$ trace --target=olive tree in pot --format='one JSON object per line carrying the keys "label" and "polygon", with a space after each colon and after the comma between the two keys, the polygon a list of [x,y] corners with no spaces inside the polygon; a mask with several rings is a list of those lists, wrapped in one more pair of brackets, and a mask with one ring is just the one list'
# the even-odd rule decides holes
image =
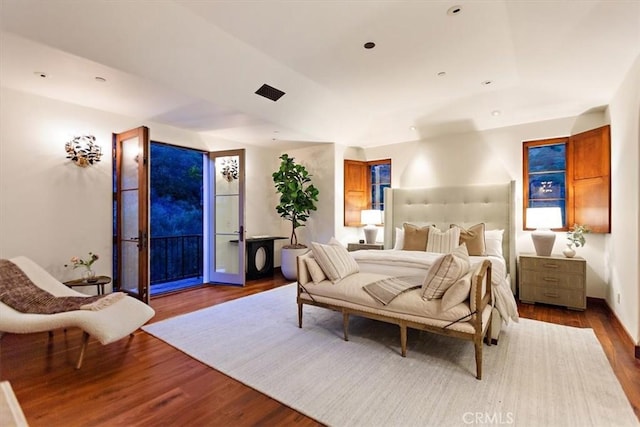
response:
{"label": "olive tree in pot", "polygon": [[297,280],[296,257],[308,250],[306,245],[298,243],[296,229],[303,226],[308,219],[311,211],[317,210],[316,204],[319,192],[311,182],[311,176],[303,165],[296,164],[293,158],[284,153],[280,157],[281,163],[279,168],[272,176],[275,187],[280,196],[279,203],[276,207],[277,213],[283,218],[291,222],[292,228],[289,244],[282,247],[281,262],[281,270],[284,277],[290,280]]}

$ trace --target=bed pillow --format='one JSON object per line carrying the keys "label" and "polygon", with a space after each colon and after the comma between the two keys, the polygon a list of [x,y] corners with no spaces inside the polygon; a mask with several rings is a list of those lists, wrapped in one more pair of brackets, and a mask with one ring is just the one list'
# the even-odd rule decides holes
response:
{"label": "bed pillow", "polygon": [[304,259],[309,273],[312,279],[313,283],[317,284],[318,283],[327,279],[326,275],[318,263],[314,258],[308,257]]}
{"label": "bed pillow", "polygon": [[311,247],[313,255],[318,264],[328,279],[334,283],[341,279],[359,271],[359,267],[354,258],[349,253],[346,248],[334,239],[328,244],[323,244],[312,242]]}
{"label": "bed pillow", "polygon": [[467,229],[455,224],[451,224],[451,228],[459,228],[460,232],[459,244],[466,243],[467,249],[470,256],[486,256],[485,233],[485,223],[480,223],[470,227]]}
{"label": "bed pillow", "polygon": [[440,257],[435,261],[429,269],[422,285],[422,298],[428,300],[442,298],[446,291],[452,286],[461,278],[469,272],[470,267],[469,256],[464,244],[454,249],[452,253],[447,254]]}
{"label": "bed pillow", "polygon": [[485,230],[486,256],[494,256],[503,257],[503,248],[502,244],[504,231],[503,229],[497,229],[493,230]]}
{"label": "bed pillow", "polygon": [[470,271],[453,284],[449,289],[447,289],[442,298],[441,307],[441,311],[446,311],[467,300],[470,294],[473,273],[470,269]]}
{"label": "bed pillow", "polygon": [[404,237],[402,250],[418,251],[425,251],[427,246],[429,230],[430,226],[419,227],[413,224],[405,223],[403,226],[403,231]]}
{"label": "bed pillow", "polygon": [[404,230],[400,228],[396,227],[395,230],[395,239],[394,250],[402,250],[404,245]]}
{"label": "bed pillow", "polygon": [[457,227],[451,228],[443,232],[439,229],[435,227],[431,227],[428,234],[429,236],[427,243],[426,250],[428,252],[443,253],[449,253],[459,246],[460,231]]}

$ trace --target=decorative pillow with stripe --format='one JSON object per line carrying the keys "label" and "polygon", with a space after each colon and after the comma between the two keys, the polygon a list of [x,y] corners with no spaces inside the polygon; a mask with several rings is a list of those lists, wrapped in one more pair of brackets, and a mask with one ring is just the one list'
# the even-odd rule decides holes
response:
{"label": "decorative pillow with stripe", "polygon": [[452,253],[447,254],[440,257],[435,261],[429,269],[422,285],[422,298],[428,300],[442,298],[446,291],[468,272],[470,268],[469,256],[465,245],[463,244],[454,249]]}
{"label": "decorative pillow with stripe", "polygon": [[314,242],[311,243],[311,248],[315,259],[327,278],[334,283],[345,277],[358,272],[359,267],[356,261],[349,253],[346,248],[334,239],[328,244],[322,244]]}
{"label": "decorative pillow with stripe", "polygon": [[449,229],[444,232],[435,227],[431,227],[428,234],[429,237],[427,242],[426,249],[427,252],[444,253],[451,253],[459,245],[460,231],[457,227]]}
{"label": "decorative pillow with stripe", "polygon": [[466,243],[467,249],[470,256],[486,256],[485,231],[485,223],[480,223],[465,229],[465,228],[455,224],[451,224],[451,228],[459,228],[460,232],[459,244]]}

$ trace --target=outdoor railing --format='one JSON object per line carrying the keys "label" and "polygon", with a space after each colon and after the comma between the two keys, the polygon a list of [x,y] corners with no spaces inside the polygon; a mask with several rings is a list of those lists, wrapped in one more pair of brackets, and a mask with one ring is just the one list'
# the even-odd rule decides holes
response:
{"label": "outdoor railing", "polygon": [[150,263],[151,285],[161,283],[195,277],[202,276],[203,256],[203,235],[183,235],[181,236],[155,237],[150,238]]}

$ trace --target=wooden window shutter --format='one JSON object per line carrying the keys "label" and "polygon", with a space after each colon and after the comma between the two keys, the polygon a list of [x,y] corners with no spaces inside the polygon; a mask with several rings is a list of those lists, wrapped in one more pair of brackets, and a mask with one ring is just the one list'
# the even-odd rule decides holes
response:
{"label": "wooden window shutter", "polygon": [[344,226],[360,226],[360,211],[369,207],[369,168],[367,162],[352,160],[344,160]]}
{"label": "wooden window shutter", "polygon": [[568,226],[572,227],[574,223],[587,225],[593,233],[611,233],[611,202],[610,159],[611,155],[610,140],[610,125],[599,128],[571,136],[568,141],[567,152],[569,206],[567,210],[568,216]]}

